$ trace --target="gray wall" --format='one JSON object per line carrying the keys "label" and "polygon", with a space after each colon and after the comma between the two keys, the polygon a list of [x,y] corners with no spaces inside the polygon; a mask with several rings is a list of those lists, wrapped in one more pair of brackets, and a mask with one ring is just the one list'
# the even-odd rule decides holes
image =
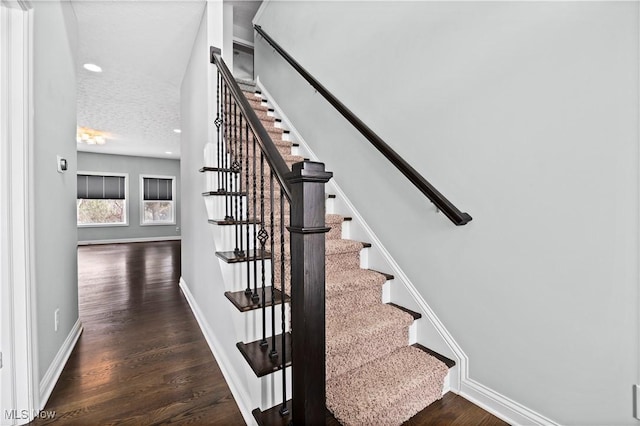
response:
{"label": "gray wall", "polygon": [[[203,332],[211,332],[217,344],[218,362],[225,371],[225,375],[230,374],[235,378],[242,378],[230,384],[243,395],[250,393],[245,374],[245,361],[238,353],[235,345],[238,340],[232,321],[234,308],[224,296],[225,288],[219,261],[215,255],[216,249],[202,193],[207,189],[205,175],[197,171],[204,165],[204,151],[207,140],[213,140],[210,135],[211,117],[215,117],[215,105],[209,105],[211,94],[216,92],[214,66],[209,63],[209,45],[219,46],[214,31],[215,19],[222,19],[215,7],[208,4],[208,10],[201,23],[181,87],[181,142],[182,180],[181,187],[184,205],[190,207],[183,210],[182,249],[182,277],[204,317],[205,324]],[[209,26],[207,26],[207,12],[210,20]]]}
{"label": "gray wall", "polygon": [[[78,242],[144,238],[158,238],[179,236],[180,218],[181,211],[180,170],[180,160],[117,155],[78,152],[78,170],[86,172],[101,172],[128,173],[128,226],[86,227],[78,227]],[[141,197],[139,180],[141,174],[148,175],[157,175],[176,176],[176,193],[174,197],[176,204],[176,225],[140,225],[140,201]]]}
{"label": "gray wall", "polygon": [[470,358],[470,378],[562,424],[638,424],[632,417],[631,386],[639,380],[638,263],[638,3],[471,2],[269,2],[258,24],[441,191],[475,219],[466,227],[456,228],[333,111],[324,100],[260,39],[256,37],[256,73],[360,212]]}
{"label": "gray wall", "polygon": [[[76,76],[77,26],[74,13],[69,2],[34,2],[34,56],[33,73],[34,118],[33,181],[35,190],[34,197],[35,284],[36,290],[37,339],[39,371],[39,378],[42,379],[78,318],[77,275],[76,244],[77,240],[75,204],[76,193],[76,149],[75,144],[76,122]],[[56,172],[57,154],[68,159],[69,169],[64,175]],[[54,332],[54,310],[60,308],[60,320],[58,332]]]}

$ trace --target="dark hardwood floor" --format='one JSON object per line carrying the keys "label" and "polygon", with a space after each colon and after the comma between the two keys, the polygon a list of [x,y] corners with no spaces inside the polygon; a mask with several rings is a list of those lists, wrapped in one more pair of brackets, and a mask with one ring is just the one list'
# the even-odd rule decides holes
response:
{"label": "dark hardwood floor", "polygon": [[402,425],[405,426],[425,426],[429,425],[438,426],[506,426],[509,424],[505,422],[470,402],[462,397],[448,391],[440,400],[435,402],[417,414]]}
{"label": "dark hardwood floor", "polygon": [[[218,366],[177,284],[180,276],[180,242],[167,242],[82,246],[78,250],[80,316],[84,330],[45,408],[56,412],[55,420],[35,420],[31,425],[59,424],[70,425],[143,425],[166,424],[217,425],[244,425],[244,421]],[[441,400],[434,403],[404,424],[410,426],[442,425],[477,426],[501,426],[505,423],[461,397],[448,392]],[[337,425],[336,420],[329,416],[326,425]]]}
{"label": "dark hardwood floor", "polygon": [[180,241],[166,242],[86,246],[78,248],[80,317],[85,329],[45,408],[56,412],[55,421],[39,420],[31,423],[37,425],[52,423],[86,425],[127,424],[131,425],[176,424],[244,425],[244,421],[218,366],[177,284],[180,276]]}

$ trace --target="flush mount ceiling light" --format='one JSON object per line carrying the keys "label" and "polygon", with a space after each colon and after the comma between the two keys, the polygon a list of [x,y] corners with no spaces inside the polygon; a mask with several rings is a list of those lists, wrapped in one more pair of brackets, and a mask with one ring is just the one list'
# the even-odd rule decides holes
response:
{"label": "flush mount ceiling light", "polygon": [[95,64],[89,63],[87,63],[82,66],[86,69],[86,70],[98,73],[102,72],[102,68],[99,66]]}
{"label": "flush mount ceiling light", "polygon": [[85,143],[89,145],[104,145],[106,142],[107,135],[103,132],[92,129],[85,127],[77,127],[77,143]]}
{"label": "flush mount ceiling light", "polygon": [[173,153],[170,151],[165,151],[165,154],[169,154],[169,155]]}
{"label": "flush mount ceiling light", "polygon": [[181,129],[173,129],[173,133],[174,132],[178,134],[181,133]]}

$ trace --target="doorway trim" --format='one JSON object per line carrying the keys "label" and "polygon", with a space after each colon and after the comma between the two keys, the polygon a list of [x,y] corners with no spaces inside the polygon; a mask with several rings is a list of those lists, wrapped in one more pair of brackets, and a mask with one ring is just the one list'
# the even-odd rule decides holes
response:
{"label": "doorway trim", "polygon": [[0,0],[0,69],[0,236],[0,267],[2,303],[1,325],[3,362],[0,400],[3,408],[0,418],[2,425],[26,424],[37,415],[39,408],[39,387],[35,311],[35,280],[34,257],[33,176],[33,6],[26,0]]}

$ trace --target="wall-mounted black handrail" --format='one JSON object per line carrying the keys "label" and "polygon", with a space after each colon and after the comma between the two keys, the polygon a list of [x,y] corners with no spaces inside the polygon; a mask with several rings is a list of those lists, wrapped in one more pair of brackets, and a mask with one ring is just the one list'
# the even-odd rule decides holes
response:
{"label": "wall-mounted black handrail", "polygon": [[251,128],[268,162],[271,166],[275,176],[278,181],[287,200],[291,201],[292,198],[290,185],[285,176],[291,172],[271,138],[247,100],[243,94],[232,74],[221,57],[213,47],[210,52],[211,56],[211,62],[217,65],[225,81],[228,88],[230,89],[240,111]]}
{"label": "wall-mounted black handrail", "polygon": [[454,205],[410,165],[395,151],[364,123],[293,58],[258,25],[254,25],[255,30],[306,80],[357,129],[403,174],[456,225],[464,225],[473,219],[470,215],[462,212]]}

